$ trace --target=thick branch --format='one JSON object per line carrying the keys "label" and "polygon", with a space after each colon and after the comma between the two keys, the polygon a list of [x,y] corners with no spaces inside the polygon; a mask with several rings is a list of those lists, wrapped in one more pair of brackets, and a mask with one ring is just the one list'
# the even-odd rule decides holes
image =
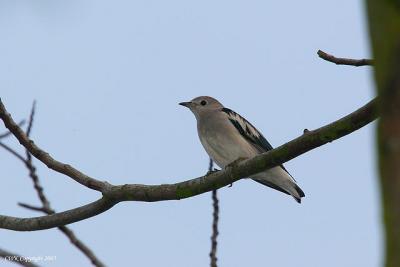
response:
{"label": "thick branch", "polygon": [[325,52],[319,49],[317,53],[319,57],[327,61],[334,63],[338,65],[347,65],[359,67],[360,66],[373,65],[373,60],[369,59],[357,59],[343,58],[339,58]]}
{"label": "thick branch", "polygon": [[[174,184],[156,185],[146,185],[130,184],[115,186],[109,185],[103,193],[103,198],[85,206],[67,211],[46,216],[31,218],[18,218],[6,216],[0,216],[0,228],[21,231],[31,231],[51,228],[79,221],[99,214],[109,209],[118,202],[125,201],[146,201],[148,202],[170,200],[177,200],[192,197],[230,184],[245,177],[248,177],[254,174],[281,164],[313,149],[335,140],[353,132],[373,121],[378,117],[376,98],[364,106],[356,111],[332,123],[315,130],[309,131],[297,138],[279,147],[250,159],[242,161],[235,165],[224,170],[194,179]],[[13,129],[14,133],[20,131]],[[23,146],[27,142],[22,142]],[[0,117],[4,119],[4,115]]]}

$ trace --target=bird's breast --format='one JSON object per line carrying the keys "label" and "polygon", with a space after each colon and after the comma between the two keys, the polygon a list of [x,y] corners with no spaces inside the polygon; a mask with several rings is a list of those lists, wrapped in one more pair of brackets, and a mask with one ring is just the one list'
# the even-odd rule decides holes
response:
{"label": "bird's breast", "polygon": [[227,124],[223,125],[220,124],[213,127],[198,127],[199,137],[201,142],[204,148],[210,157],[215,161],[217,165],[223,168],[230,163],[239,158],[250,158],[258,154],[253,146],[248,143],[232,125]]}

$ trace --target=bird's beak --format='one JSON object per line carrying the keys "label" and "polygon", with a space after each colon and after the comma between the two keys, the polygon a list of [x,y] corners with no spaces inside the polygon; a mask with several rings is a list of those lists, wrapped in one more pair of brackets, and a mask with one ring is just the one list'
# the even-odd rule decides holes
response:
{"label": "bird's beak", "polygon": [[192,103],[193,102],[182,102],[178,104],[184,106],[186,107],[189,107]]}

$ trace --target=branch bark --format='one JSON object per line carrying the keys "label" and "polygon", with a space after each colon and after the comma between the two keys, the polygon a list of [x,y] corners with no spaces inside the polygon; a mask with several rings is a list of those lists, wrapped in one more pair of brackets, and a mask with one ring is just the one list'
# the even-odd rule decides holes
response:
{"label": "branch bark", "polygon": [[347,65],[359,67],[360,66],[373,65],[373,60],[369,59],[357,59],[343,58],[339,58],[325,52],[319,49],[317,53],[319,57],[327,61],[334,63],[338,65]]}
{"label": "branch bark", "polygon": [[[89,181],[96,180],[96,189],[101,189],[103,194],[102,198],[85,206],[46,216],[30,218],[19,218],[7,216],[0,216],[0,228],[21,231],[30,231],[46,229],[68,224],[92,217],[106,211],[119,202],[124,201],[144,201],[149,202],[171,200],[177,200],[191,197],[223,187],[243,178],[284,163],[302,154],[353,132],[373,121],[378,117],[376,98],[364,106],[350,114],[332,123],[315,130],[309,131],[297,138],[268,152],[258,155],[251,159],[244,160],[226,169],[204,176],[175,184],[155,185],[128,184],[115,186],[90,178]],[[0,117],[4,122],[6,126],[34,156],[39,158],[47,165],[53,166],[55,160],[31,142],[14,122],[0,101]],[[78,171],[73,171],[80,177],[89,177]],[[65,166],[60,162],[56,161],[58,165]],[[72,166],[68,170],[75,170]],[[81,181],[83,185],[87,183]]]}

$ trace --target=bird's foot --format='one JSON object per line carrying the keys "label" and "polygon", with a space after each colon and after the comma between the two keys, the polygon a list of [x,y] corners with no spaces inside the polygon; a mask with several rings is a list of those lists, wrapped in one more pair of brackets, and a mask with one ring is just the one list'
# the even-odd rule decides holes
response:
{"label": "bird's foot", "polygon": [[218,169],[214,168],[213,170],[209,170],[206,174],[206,176],[210,175],[211,174],[220,171]]}

